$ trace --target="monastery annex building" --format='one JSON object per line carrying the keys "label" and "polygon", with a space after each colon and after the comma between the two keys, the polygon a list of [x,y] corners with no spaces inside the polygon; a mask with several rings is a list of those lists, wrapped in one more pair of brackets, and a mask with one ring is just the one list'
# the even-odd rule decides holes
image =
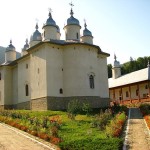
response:
{"label": "monastery annex building", "polygon": [[129,103],[134,102],[132,103],[141,102],[146,102],[150,101],[150,65],[148,62],[147,68],[146,68],[136,71],[130,73],[125,75],[121,75],[121,67],[120,62],[116,60],[116,56],[115,58],[114,63],[112,70],[112,78],[109,78],[109,89],[110,99],[113,101],[117,101],[120,103]]}
{"label": "monastery annex building", "polygon": [[67,20],[67,23],[64,27],[65,36],[65,40],[61,40],[60,37],[61,35],[59,27],[56,23],[52,16],[51,12],[49,12],[49,16],[42,28],[42,34],[38,30],[38,24],[36,24],[35,30],[30,39],[29,44],[27,39],[22,51],[20,58],[16,57],[17,52],[11,40],[9,46],[5,50],[5,60],[0,66],[0,109],[20,109],[43,110],[49,110],[47,109],[56,110],[65,109],[67,105],[70,100],[77,99],[83,102],[87,102],[93,107],[97,108],[103,106],[107,106],[109,102],[108,76],[107,73],[107,58],[109,54],[102,51],[99,46],[93,44],[93,38],[92,34],[88,29],[85,21],[84,25],[83,36],[80,36],[81,28],[79,20],[74,17],[72,7],[71,9],[70,16]]}

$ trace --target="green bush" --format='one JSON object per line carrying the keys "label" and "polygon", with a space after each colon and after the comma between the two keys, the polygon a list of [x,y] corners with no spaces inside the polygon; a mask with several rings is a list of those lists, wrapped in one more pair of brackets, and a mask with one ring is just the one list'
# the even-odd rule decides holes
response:
{"label": "green bush", "polygon": [[60,148],[63,150],[121,150],[122,148],[123,143],[123,139],[115,138],[101,139],[97,138],[93,139],[87,138],[88,139],[83,139],[73,140],[73,139],[69,141],[65,141],[59,144]]}
{"label": "green bush", "polygon": [[68,105],[67,109],[68,115],[69,118],[73,120],[75,119],[75,116],[81,112],[81,105],[79,101],[77,100],[73,100],[69,102]]}

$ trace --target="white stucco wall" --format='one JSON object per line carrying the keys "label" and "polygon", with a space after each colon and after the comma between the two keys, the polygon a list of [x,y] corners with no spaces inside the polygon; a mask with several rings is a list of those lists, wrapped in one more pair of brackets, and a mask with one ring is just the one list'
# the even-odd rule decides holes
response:
{"label": "white stucco wall", "polygon": [[[64,27],[65,32],[66,40],[76,40],[80,40],[80,29],[81,27],[77,25],[68,25]],[[77,32],[78,34],[78,39],[77,38]]]}
{"label": "white stucco wall", "polygon": [[[64,69],[63,73],[64,73],[63,79],[64,83],[64,96],[99,96],[100,89],[99,88],[99,79],[97,65],[98,67],[97,56],[97,49],[89,46],[83,45],[67,45],[69,46],[65,46],[64,51],[63,59],[64,63]],[[91,73],[95,75],[94,78],[95,84],[95,88],[93,89],[90,88],[89,81],[89,77]]]}
{"label": "white stucco wall", "polygon": [[38,47],[38,50],[37,48],[34,50],[30,56],[30,81],[31,93],[30,91],[31,95],[31,99],[34,99],[43,97],[47,96],[47,87],[46,74],[47,76],[46,69],[46,56],[47,58],[46,53],[45,46],[41,45],[43,46]]}
{"label": "white stucco wall", "polygon": [[12,89],[13,95],[12,93],[13,104],[17,104],[18,102],[18,66],[16,66],[12,68]]}
{"label": "white stucco wall", "polygon": [[5,62],[13,61],[16,60],[16,51],[12,50],[8,51],[6,51],[5,54]]}
{"label": "white stucco wall", "polygon": [[93,37],[89,36],[83,36],[80,38],[81,42],[90,43],[88,44],[93,44]]}
{"label": "white stucco wall", "polygon": [[[31,93],[31,89],[30,86],[31,88],[30,79],[30,62],[29,58],[31,57],[26,57],[28,58],[22,59],[23,60],[19,61],[18,66],[18,103],[25,102],[30,100]],[[29,96],[26,96],[25,89],[26,84],[28,84],[29,88]],[[27,66],[29,67],[26,67]]]}
{"label": "white stucco wall", "polygon": [[0,86],[0,105],[4,105],[4,70],[1,66],[0,71],[1,75]]}
{"label": "white stucco wall", "polygon": [[45,26],[43,29],[43,35],[42,33],[43,37],[43,40],[49,39],[47,40],[53,39],[57,39],[57,28],[53,26]]}
{"label": "white stucco wall", "polygon": [[63,48],[62,46],[54,45],[47,44],[45,48],[46,52],[46,67],[47,73],[46,77],[47,83],[47,92],[48,96],[64,97],[62,96],[64,95],[59,93],[61,92],[59,92],[61,88],[64,90],[63,85],[63,68],[64,70],[63,65]]}
{"label": "white stucco wall", "polygon": [[108,81],[108,75],[107,64],[107,60],[106,56],[100,55],[99,55],[97,59],[98,59],[98,62],[97,69],[99,72],[99,96],[101,97],[108,98],[109,96]]}
{"label": "white stucco wall", "polygon": [[11,105],[13,103],[12,92],[12,71],[11,67],[5,66],[4,69],[4,102],[5,100],[4,104],[7,105]]}

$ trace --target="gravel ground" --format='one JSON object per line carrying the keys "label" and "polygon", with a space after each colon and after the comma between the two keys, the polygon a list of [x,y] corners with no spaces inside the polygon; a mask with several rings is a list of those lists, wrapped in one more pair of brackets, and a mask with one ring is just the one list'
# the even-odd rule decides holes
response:
{"label": "gravel ground", "polygon": [[54,145],[50,143],[33,136],[28,134],[28,133],[21,131],[15,128],[9,126],[2,123],[0,123],[0,150],[59,150],[59,148]]}
{"label": "gravel ground", "polygon": [[139,108],[131,108],[131,110],[129,122],[129,131],[127,135],[128,136],[127,141],[127,150],[150,150],[150,134],[149,134],[150,132],[146,126],[146,125],[142,116],[140,112]]}

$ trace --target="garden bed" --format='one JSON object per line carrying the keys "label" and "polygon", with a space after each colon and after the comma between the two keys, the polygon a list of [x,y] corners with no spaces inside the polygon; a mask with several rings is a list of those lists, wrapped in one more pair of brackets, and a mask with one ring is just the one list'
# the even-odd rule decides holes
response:
{"label": "garden bed", "polygon": [[45,140],[58,145],[62,150],[74,150],[78,149],[78,150],[82,149],[95,150],[99,149],[104,150],[109,150],[109,149],[113,150],[122,149],[123,140],[121,137],[121,135],[126,118],[125,112],[120,112],[116,114],[112,114],[109,110],[101,111],[100,113],[96,114],[89,115],[81,114],[76,115],[75,119],[70,119],[67,112],[59,111],[46,111],[41,112],[22,110],[6,110],[0,112],[0,121],[8,124],[35,136],[37,136]]}

